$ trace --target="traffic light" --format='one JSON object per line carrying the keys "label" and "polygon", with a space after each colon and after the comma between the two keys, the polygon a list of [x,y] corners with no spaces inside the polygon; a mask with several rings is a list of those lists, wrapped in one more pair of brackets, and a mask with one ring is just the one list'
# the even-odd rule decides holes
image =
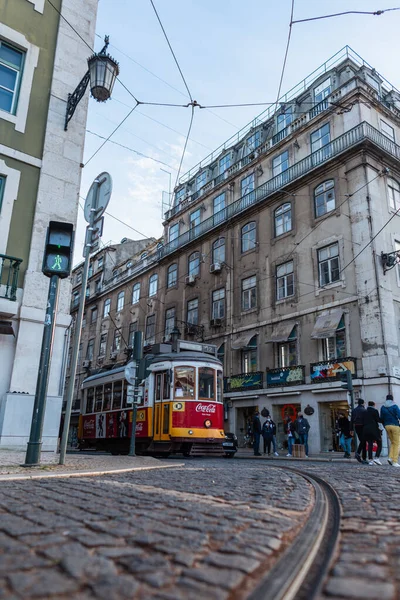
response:
{"label": "traffic light", "polygon": [[344,372],[340,373],[340,378],[342,382],[340,387],[349,391],[353,391],[352,373],[349,369]]}
{"label": "traffic light", "polygon": [[50,221],[47,234],[42,271],[48,277],[55,275],[61,278],[67,278],[70,274],[72,263],[73,239],[74,235],[73,230],[73,225],[69,223]]}

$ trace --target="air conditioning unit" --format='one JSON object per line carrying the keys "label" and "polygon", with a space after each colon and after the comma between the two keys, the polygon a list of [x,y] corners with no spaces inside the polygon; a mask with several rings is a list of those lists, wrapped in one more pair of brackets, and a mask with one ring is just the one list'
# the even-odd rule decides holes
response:
{"label": "air conditioning unit", "polygon": [[210,273],[217,273],[221,272],[222,268],[222,264],[217,262],[212,264],[211,263],[210,269]]}
{"label": "air conditioning unit", "polygon": [[83,368],[89,368],[91,365],[91,360],[84,360],[82,364]]}
{"label": "air conditioning unit", "polygon": [[188,285],[194,285],[196,280],[196,276],[194,275],[188,275],[185,279],[185,284]]}
{"label": "air conditioning unit", "polygon": [[217,319],[211,319],[210,324],[211,327],[221,327],[222,325],[223,319],[219,318],[215,318]]}
{"label": "air conditioning unit", "polygon": [[112,360],[116,360],[117,356],[118,356],[118,352],[116,351],[111,351],[110,354],[110,359]]}

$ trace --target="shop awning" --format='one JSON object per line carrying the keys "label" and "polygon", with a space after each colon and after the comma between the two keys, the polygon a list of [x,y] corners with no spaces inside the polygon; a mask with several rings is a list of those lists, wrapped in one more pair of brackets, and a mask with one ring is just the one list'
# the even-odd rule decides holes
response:
{"label": "shop awning", "polygon": [[312,333],[310,338],[316,339],[320,339],[324,338],[333,337],[335,334],[340,321],[343,315],[343,309],[332,309],[321,314],[317,319]]}
{"label": "shop awning", "polygon": [[9,321],[0,321],[0,334],[7,335],[13,335],[14,337],[14,332],[13,330],[12,323]]}
{"label": "shop awning", "polygon": [[276,324],[273,328],[271,336],[266,340],[267,343],[272,342],[284,342],[288,341],[288,340],[291,335],[293,330],[296,325],[296,323],[292,321],[283,321]]}
{"label": "shop awning", "polygon": [[259,334],[253,330],[240,334],[242,335],[239,335],[232,341],[231,346],[232,349],[237,350],[242,349],[248,347],[250,341],[254,336]]}

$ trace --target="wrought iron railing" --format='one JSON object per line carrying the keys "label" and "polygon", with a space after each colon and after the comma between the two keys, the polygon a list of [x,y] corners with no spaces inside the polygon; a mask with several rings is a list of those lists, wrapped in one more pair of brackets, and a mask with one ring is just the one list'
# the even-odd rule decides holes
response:
{"label": "wrought iron railing", "polygon": [[252,372],[248,373],[244,373],[230,376],[231,377],[224,377],[224,392],[232,392],[259,389],[263,389],[263,372]]}
{"label": "wrought iron railing", "polygon": [[5,298],[9,300],[15,301],[18,284],[19,267],[22,262],[22,259],[0,254],[0,298]]}
{"label": "wrought iron railing", "polygon": [[353,378],[357,378],[357,371],[356,358],[352,357],[348,357],[344,358],[337,358],[310,364],[310,377],[312,383],[320,383],[326,381],[335,381],[340,380],[342,375],[345,374],[346,370],[350,370]]}
{"label": "wrought iron railing", "polygon": [[280,387],[296,385],[300,385],[305,383],[305,366],[300,365],[296,366],[285,367],[279,368],[267,369],[266,382],[268,388],[275,387]]}
{"label": "wrought iron railing", "polygon": [[161,250],[161,256],[165,256],[177,249],[200,237],[221,223],[239,214],[247,208],[264,200],[277,191],[333,158],[341,154],[347,150],[366,140],[370,141],[400,160],[400,147],[365,121],[358,125],[293,165],[278,175],[272,178],[257,188],[208,218],[195,227],[179,236],[172,242],[166,244]]}

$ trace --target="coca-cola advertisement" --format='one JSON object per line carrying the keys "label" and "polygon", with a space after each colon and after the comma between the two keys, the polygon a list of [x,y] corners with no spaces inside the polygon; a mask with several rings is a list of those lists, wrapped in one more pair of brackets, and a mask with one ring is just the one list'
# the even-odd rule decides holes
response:
{"label": "coca-cola advertisement", "polygon": [[[83,439],[96,438],[127,438],[131,436],[132,426],[132,411],[125,410],[121,410],[87,416],[83,416]],[[149,434],[148,413],[148,408],[144,409],[139,409],[137,412],[136,437],[147,437]]]}
{"label": "coca-cola advertisement", "polygon": [[211,420],[212,428],[223,429],[223,405],[215,402],[199,401],[186,401],[184,404],[184,410],[173,410],[172,415],[172,427],[186,427],[193,428],[197,427],[204,428],[204,421],[207,419]]}
{"label": "coca-cola advertisement", "polygon": [[83,438],[95,438],[96,436],[96,421],[95,416],[92,415],[87,417],[83,417]]}

